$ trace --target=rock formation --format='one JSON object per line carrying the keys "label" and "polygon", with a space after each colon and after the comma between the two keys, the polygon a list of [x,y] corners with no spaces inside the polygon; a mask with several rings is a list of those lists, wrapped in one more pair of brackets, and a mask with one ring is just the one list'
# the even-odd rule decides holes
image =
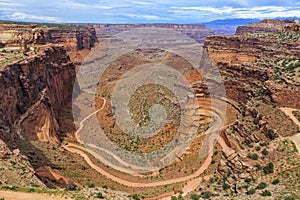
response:
{"label": "rock formation", "polygon": [[[297,63],[300,56],[300,45],[299,33],[293,30],[289,31],[285,31],[290,27],[298,27],[297,22],[272,20],[270,25],[269,21],[264,21],[239,28],[236,35],[232,36],[211,36],[207,38],[204,46],[213,60],[219,67],[221,74],[223,75],[228,97],[239,102],[245,103],[250,97],[259,96],[263,96],[264,100],[278,105],[292,107],[300,109],[299,97],[300,99],[299,81],[295,73]],[[259,30],[255,29],[259,26]]]}
{"label": "rock formation", "polygon": [[49,141],[55,143],[59,142],[59,134],[58,109],[63,106],[71,100],[73,83],[75,76],[75,66],[70,60],[63,47],[59,46],[48,46],[41,53],[27,59],[7,66],[0,73],[0,78],[1,88],[0,86],[1,98],[0,110],[1,116],[0,123],[3,129],[11,133],[5,133],[1,131],[1,139],[7,141],[11,139],[13,128],[16,128],[19,134],[25,134],[31,140]]}

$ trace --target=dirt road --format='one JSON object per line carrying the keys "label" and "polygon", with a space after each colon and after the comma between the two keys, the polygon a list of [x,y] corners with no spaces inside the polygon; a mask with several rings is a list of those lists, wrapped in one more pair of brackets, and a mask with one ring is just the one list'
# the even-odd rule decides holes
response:
{"label": "dirt road", "polygon": [[67,197],[61,197],[53,195],[42,194],[36,193],[26,193],[22,192],[6,191],[0,191],[0,198],[4,198],[6,200],[71,200],[71,198]]}
{"label": "dirt road", "polygon": [[[112,180],[124,185],[131,187],[154,187],[166,185],[170,184],[184,182],[188,182],[183,189],[183,194],[185,195],[194,190],[199,186],[203,179],[205,180],[209,179],[209,175],[204,177],[205,178],[199,177],[210,165],[212,159],[213,151],[209,151],[209,152],[202,166],[194,173],[189,176],[166,180],[154,182],[145,183],[135,182],[129,181],[115,176],[106,171],[95,164],[94,164],[86,153],[88,150],[84,147],[75,144],[69,143],[63,147],[70,152],[78,154],[87,162],[89,166],[104,176]],[[75,136],[78,142],[83,144],[78,134],[82,129],[86,120],[87,120],[92,116],[96,114],[103,109],[106,103],[106,99],[102,98],[103,99],[103,103],[102,107],[89,115],[83,119],[80,123],[79,129],[76,131]],[[228,148],[224,140],[220,137],[218,143],[224,148]],[[218,125],[223,125],[223,123],[219,122],[216,127],[211,128],[214,129],[219,129]],[[218,120],[226,120],[217,116]],[[166,194],[166,198],[168,198],[170,194]],[[217,114],[218,112],[214,113]]]}
{"label": "dirt road", "polygon": [[[280,110],[281,110],[288,116],[289,116],[292,121],[300,127],[300,123],[297,119],[293,114],[292,112],[297,109],[290,108],[284,107],[280,108]],[[294,135],[289,138],[296,144],[299,154],[300,152],[300,133],[298,133]]]}

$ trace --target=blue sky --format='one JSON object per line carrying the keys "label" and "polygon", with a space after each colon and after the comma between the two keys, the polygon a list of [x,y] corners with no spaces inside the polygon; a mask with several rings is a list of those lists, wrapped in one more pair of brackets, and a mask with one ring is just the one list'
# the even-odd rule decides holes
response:
{"label": "blue sky", "polygon": [[5,20],[42,22],[72,22],[95,23],[198,23],[210,21],[218,19],[237,18],[258,18],[262,19],[266,18],[287,17],[300,17],[300,0],[285,0],[281,1],[271,0],[229,0],[225,1],[211,0],[199,1],[201,0],[108,0],[50,0],[46,1],[36,0],[22,0],[16,1],[4,0],[0,0],[0,19]]}

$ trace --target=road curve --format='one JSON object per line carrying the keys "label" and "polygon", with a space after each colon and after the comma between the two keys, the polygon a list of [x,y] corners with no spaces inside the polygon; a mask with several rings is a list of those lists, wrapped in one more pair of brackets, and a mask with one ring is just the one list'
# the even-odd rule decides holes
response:
{"label": "road curve", "polygon": [[[79,154],[87,162],[89,166],[104,176],[120,184],[131,187],[155,187],[189,181],[184,190],[184,194],[186,194],[197,187],[201,181],[203,177],[199,177],[209,166],[211,162],[213,153],[212,149],[208,154],[204,162],[198,170],[194,173],[188,176],[172,179],[154,182],[145,183],[129,181],[115,176],[104,170],[92,162],[92,161],[89,157],[84,151],[88,152],[88,150],[81,146],[74,144],[70,143],[63,146],[68,152]],[[83,119],[80,123],[79,129],[75,133],[76,140],[80,143],[83,144],[78,134],[82,129],[84,125],[84,122],[92,116],[96,114],[103,109],[106,103],[106,99],[102,98],[103,99],[103,103],[102,107],[89,115]],[[218,141],[222,148],[228,148],[224,140],[220,137]],[[209,178],[206,175],[205,179]],[[222,120],[224,119],[219,119]]]}
{"label": "road curve", "polygon": [[[290,118],[294,123],[300,127],[300,123],[297,119],[293,114],[292,112],[297,109],[290,108],[284,107],[280,108],[280,110],[282,110],[286,115],[290,117]],[[300,133],[298,133],[294,135],[289,138],[296,144],[299,154],[300,154]]]}

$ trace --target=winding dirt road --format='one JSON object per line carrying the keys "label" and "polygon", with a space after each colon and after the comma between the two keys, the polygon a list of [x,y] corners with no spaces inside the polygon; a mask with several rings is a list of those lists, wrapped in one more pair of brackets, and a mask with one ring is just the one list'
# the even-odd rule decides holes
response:
{"label": "winding dirt road", "polygon": [[[210,165],[212,158],[213,152],[214,151],[210,150],[202,166],[194,173],[189,176],[166,180],[154,182],[145,183],[128,181],[121,178],[115,176],[106,171],[95,164],[92,161],[89,157],[86,152],[90,152],[86,148],[75,144],[69,143],[63,147],[70,152],[78,154],[87,162],[89,166],[104,176],[110,179],[126,186],[133,187],[154,187],[167,185],[177,183],[184,182],[188,182],[183,189],[183,196],[194,190],[199,186],[203,179],[208,180],[210,176],[199,177]],[[81,144],[83,144],[78,134],[84,126],[84,122],[92,116],[96,114],[103,109],[106,103],[106,99],[102,98],[103,99],[103,103],[102,107],[89,115],[83,119],[80,123],[79,129],[76,131],[75,136],[76,140]],[[220,137],[218,141],[222,148],[228,148],[224,140]],[[170,198],[170,193],[166,194],[166,198]],[[224,120],[223,118],[219,118],[219,120]]]}
{"label": "winding dirt road", "polygon": [[[297,119],[293,114],[292,112],[298,109],[289,108],[285,107],[283,107],[279,109],[282,110],[294,123],[300,127],[300,123]],[[300,133],[298,133],[294,135],[289,138],[296,144],[299,154],[300,154]]]}

